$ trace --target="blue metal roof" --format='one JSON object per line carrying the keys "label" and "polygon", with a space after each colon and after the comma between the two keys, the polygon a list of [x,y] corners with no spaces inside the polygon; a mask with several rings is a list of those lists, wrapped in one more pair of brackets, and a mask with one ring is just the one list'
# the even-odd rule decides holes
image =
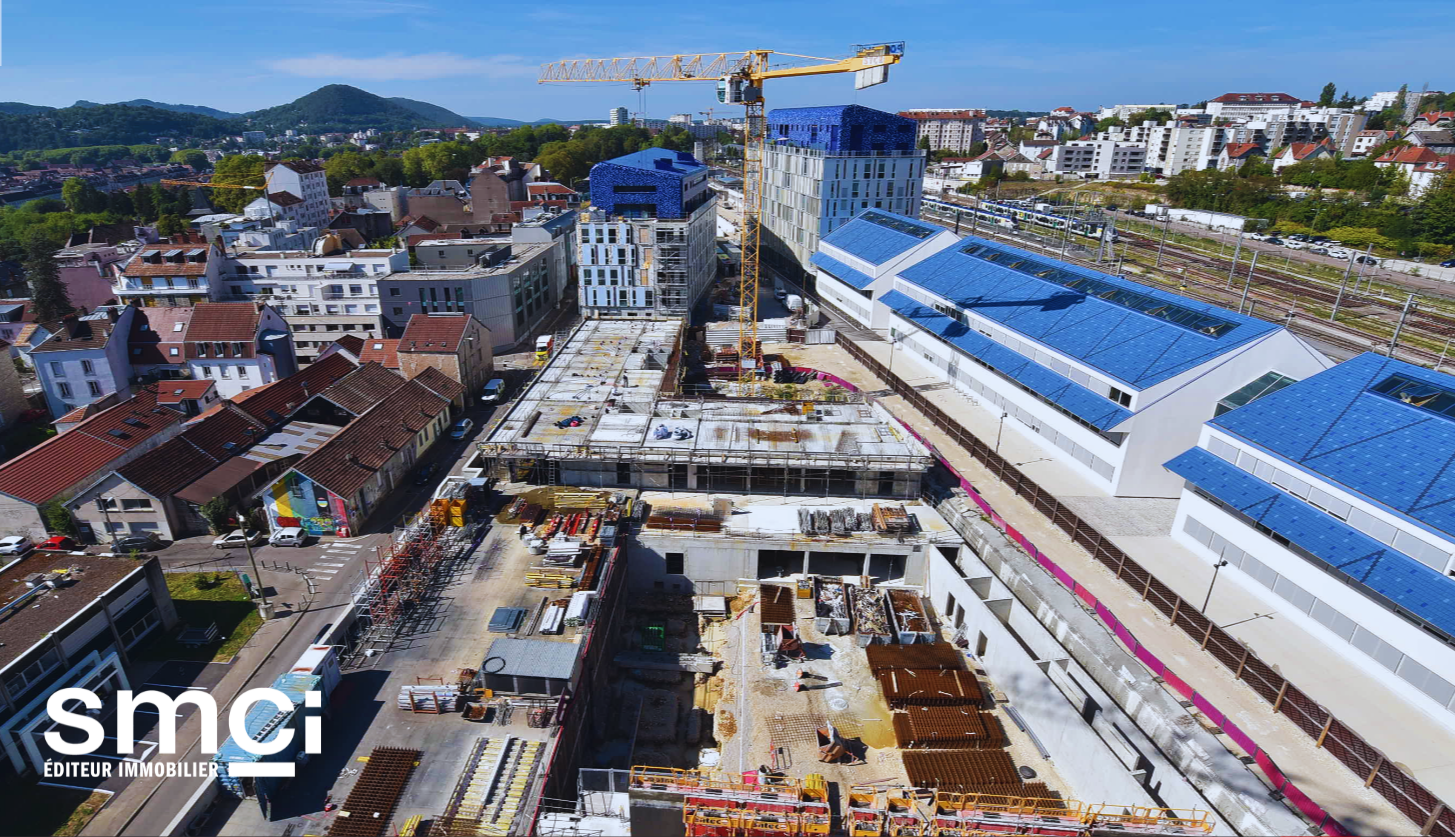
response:
{"label": "blue metal roof", "polygon": [[[245,719],[245,727],[250,737],[255,740],[272,741],[282,729],[296,726],[292,718],[276,727],[260,740],[258,736],[268,722],[272,720],[282,710],[271,702],[258,702],[251,707]],[[284,693],[294,704],[294,713],[303,706],[306,691],[321,689],[322,676],[288,673],[277,677],[271,687]],[[220,747],[213,760],[219,762],[277,760],[291,758],[287,749],[278,754],[259,756],[244,750],[230,736]],[[295,750],[302,746],[301,732],[295,732],[294,740],[290,749]]]}
{"label": "blue metal roof", "polygon": [[1219,500],[1236,509],[1326,563],[1333,571],[1451,636],[1455,636],[1455,583],[1431,568],[1223,460],[1203,448],[1193,448],[1165,464],[1167,468]]}
{"label": "blue metal roof", "polygon": [[810,258],[810,262],[847,284],[861,290],[867,289],[872,282],[873,278],[821,252],[815,252]]}
{"label": "blue metal roof", "polygon": [[678,152],[663,148],[649,148],[602,162],[607,164],[658,172],[670,172],[685,176],[706,170],[707,166],[694,158],[689,152]]}
{"label": "blue metal roof", "polygon": [[[1053,349],[1137,390],[1151,387],[1277,330],[1278,326],[1128,280],[969,235],[962,245],[949,247],[899,272],[899,277]],[[1163,302],[1173,312],[1202,315],[1225,325],[1214,334],[1204,333],[1163,316],[1156,316],[1114,300],[1116,295]],[[1067,281],[1051,281],[1009,266],[1021,260],[1032,261],[1063,278],[1072,273],[1097,285],[1093,295],[1069,286]],[[983,245],[987,252],[999,251],[1004,258],[998,263],[964,252],[974,245]]]}
{"label": "blue metal roof", "polygon": [[766,114],[767,143],[822,149],[831,153],[888,151],[907,152],[914,150],[917,130],[914,120],[852,103],[848,105],[773,109]]}
{"label": "blue metal roof", "polygon": [[936,234],[944,231],[942,227],[880,210],[866,209],[824,237],[821,241],[877,266],[897,257]]}
{"label": "blue metal roof", "polygon": [[1014,351],[995,342],[937,310],[924,305],[898,291],[891,291],[882,298],[882,302],[900,315],[982,361],[1078,418],[1103,431],[1111,429],[1134,414],[1129,410]]}
{"label": "blue metal roof", "polygon": [[1212,425],[1449,538],[1455,533],[1455,418],[1371,390],[1393,376],[1425,383],[1438,390],[1455,390],[1455,378],[1367,352],[1212,420]]}

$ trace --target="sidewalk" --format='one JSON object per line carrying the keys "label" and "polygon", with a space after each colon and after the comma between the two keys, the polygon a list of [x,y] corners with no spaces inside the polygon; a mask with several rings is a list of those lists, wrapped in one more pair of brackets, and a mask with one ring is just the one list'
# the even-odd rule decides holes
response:
{"label": "sidewalk", "polygon": [[[1419,829],[1326,751],[1314,748],[1312,740],[1189,639],[1026,502],[1015,495],[919,413],[895,395],[879,401],[930,440],[997,511],[1108,606],[1148,648],[1269,752],[1292,781],[1354,833],[1407,834]],[[1445,800],[1455,796],[1455,735],[1408,705],[1329,646],[1284,619],[1259,618],[1230,629],[1237,638]],[[1168,536],[1176,500],[1110,498],[1053,460],[1007,418],[999,452],[1044,486],[1056,486],[1058,497],[1181,596],[1200,601],[1211,579],[1211,568]],[[831,372],[873,390],[885,386],[837,346],[794,347],[790,353],[799,364]],[[1234,622],[1273,610],[1238,583],[1233,572],[1220,578],[1208,616],[1221,623]],[[925,395],[981,439],[995,440],[999,417],[952,389],[926,391]],[[914,386],[942,381],[910,353],[896,351],[894,372]],[[889,348],[886,342],[860,342],[860,346],[887,364]]]}

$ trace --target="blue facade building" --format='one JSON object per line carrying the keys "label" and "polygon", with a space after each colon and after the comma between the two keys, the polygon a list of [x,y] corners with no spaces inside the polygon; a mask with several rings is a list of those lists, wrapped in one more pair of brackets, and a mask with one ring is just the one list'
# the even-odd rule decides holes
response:
{"label": "blue facade building", "polygon": [[837,153],[844,152],[859,152],[911,151],[915,149],[917,127],[914,120],[859,105],[842,105],[819,107],[775,109],[767,113],[767,135],[769,144],[780,144]]}
{"label": "blue facade building", "polygon": [[716,272],[715,244],[716,228],[715,194],[708,186],[708,168],[689,154],[655,147],[596,164],[591,171],[592,207],[583,214],[579,228],[580,304],[583,310],[607,316],[686,315],[704,297]]}
{"label": "blue facade building", "polygon": [[1350,657],[1416,703],[1439,707],[1441,720],[1455,729],[1455,555],[1455,482],[1449,465],[1455,461],[1455,378],[1368,352],[1303,380],[1263,388],[1267,394],[1207,421],[1198,445],[1165,464],[1185,482],[1173,535],[1200,556],[1233,565],[1235,578],[1335,648],[1362,651]]}
{"label": "blue facade building", "polygon": [[762,221],[764,226],[763,251],[772,266],[791,275],[812,276],[809,264],[820,240],[861,212],[870,208],[912,218],[919,215],[926,157],[916,146],[916,123],[911,119],[857,105],[779,109],[768,112]]}
{"label": "blue facade building", "polygon": [[592,206],[608,215],[632,218],[686,219],[712,197],[707,185],[707,167],[689,153],[652,148],[595,164],[590,171]]}

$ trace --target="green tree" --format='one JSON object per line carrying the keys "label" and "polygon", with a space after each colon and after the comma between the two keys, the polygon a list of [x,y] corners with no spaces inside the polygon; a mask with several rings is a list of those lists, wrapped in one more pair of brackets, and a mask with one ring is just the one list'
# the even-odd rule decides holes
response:
{"label": "green tree", "polygon": [[1333,105],[1337,94],[1337,87],[1334,82],[1329,82],[1323,87],[1319,98],[1317,104],[1322,107],[1328,107]]}
{"label": "green tree", "polygon": [[212,534],[222,534],[231,530],[232,525],[229,521],[234,517],[234,511],[226,497],[218,496],[209,500],[199,507],[199,513],[207,522]]}
{"label": "green tree", "polygon": [[74,310],[65,287],[59,277],[59,268],[55,256],[60,244],[52,235],[41,229],[32,230],[26,242],[26,257],[23,264],[31,293],[32,307],[37,321],[46,322],[58,319]]}
{"label": "green tree", "polygon": [[1443,175],[1429,187],[1413,209],[1411,215],[1417,231],[1421,239],[1441,244],[1455,244],[1455,179],[1448,173]]}
{"label": "green tree", "polygon": [[930,144],[928,136],[923,136],[919,138],[916,148],[928,152],[932,150]]}
{"label": "green tree", "polygon": [[178,215],[172,214],[164,214],[159,219],[157,225],[157,230],[159,235],[167,237],[179,234],[186,229],[186,226]]}
{"label": "green tree", "polygon": [[[215,165],[211,182],[219,184],[242,185],[262,188],[264,184],[264,158],[258,155],[230,155],[220,158]],[[238,213],[250,202],[260,196],[260,191],[245,189],[214,189],[211,195],[211,201],[220,211]]]}
{"label": "green tree", "polygon": [[198,149],[180,149],[170,155],[169,162],[187,165],[198,172],[208,167],[208,161],[206,153]]}
{"label": "green tree", "polygon": [[134,205],[130,195],[124,190],[119,188],[107,194],[107,211],[121,219],[134,217],[135,212]]}
{"label": "green tree", "polygon": [[78,534],[76,525],[73,516],[60,502],[52,500],[42,504],[38,509],[47,531],[74,537]]}
{"label": "green tree", "polygon": [[149,222],[157,218],[156,207],[153,197],[154,193],[147,185],[143,184],[137,187],[132,196],[132,201],[135,215],[140,222]]}

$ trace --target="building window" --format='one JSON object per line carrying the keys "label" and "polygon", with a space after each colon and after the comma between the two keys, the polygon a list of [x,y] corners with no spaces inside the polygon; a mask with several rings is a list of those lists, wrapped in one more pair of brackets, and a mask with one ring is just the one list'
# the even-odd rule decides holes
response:
{"label": "building window", "polygon": [[211,377],[211,367],[205,365],[200,367],[202,377],[206,378]]}
{"label": "building window", "polygon": [[175,347],[169,347],[169,356],[174,357],[179,356],[179,348]]}
{"label": "building window", "polygon": [[20,695],[61,664],[60,655],[53,649],[47,651],[35,661],[7,679],[5,685],[13,698]]}
{"label": "building window", "polygon": [[57,387],[62,398],[69,398],[73,395],[70,386],[64,382],[59,382]]}
{"label": "building window", "polygon": [[239,378],[244,379],[248,378],[248,371],[247,367],[243,366],[239,366],[237,369]]}
{"label": "building window", "polygon": [[102,395],[102,391],[98,382],[93,380],[87,381],[89,393],[92,397],[98,397]]}
{"label": "building window", "polygon": [[83,374],[90,376],[95,374],[94,365],[91,360],[82,360],[81,363]]}
{"label": "building window", "polygon": [[392,287],[389,289],[391,297],[396,297],[401,295],[401,289],[397,287]]}
{"label": "building window", "polygon": [[62,363],[56,362],[51,362],[50,365],[52,375],[58,378],[65,378],[65,371]]}
{"label": "building window", "polygon": [[685,560],[685,553],[673,552],[665,553],[665,573],[671,575],[680,575],[684,574]]}
{"label": "building window", "polygon": [[153,511],[153,505],[151,499],[123,499],[121,503],[123,511]]}

